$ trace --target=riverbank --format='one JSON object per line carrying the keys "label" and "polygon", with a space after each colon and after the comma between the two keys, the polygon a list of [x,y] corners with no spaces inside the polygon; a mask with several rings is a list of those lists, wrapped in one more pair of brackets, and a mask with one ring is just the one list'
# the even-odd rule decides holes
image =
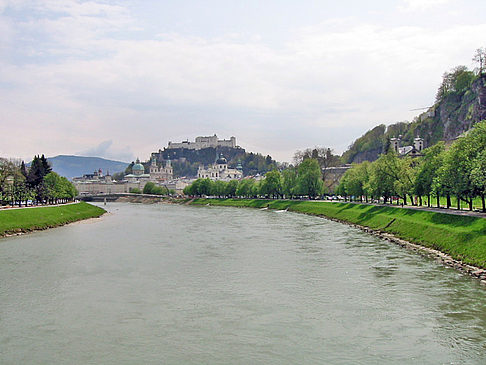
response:
{"label": "riverbank", "polygon": [[423,251],[436,257],[446,264],[486,281],[486,255],[486,219],[467,216],[459,216],[435,212],[356,204],[307,201],[301,201],[246,199],[196,199],[190,204],[195,205],[208,205],[258,208],[266,208],[278,210],[284,210],[320,216],[354,225],[376,235],[416,250],[423,247]]}
{"label": "riverbank", "polygon": [[95,218],[100,216],[105,213],[105,209],[83,202],[49,207],[34,207],[26,209],[13,209],[0,211],[0,237],[14,235],[61,226],[70,223],[91,218]]}

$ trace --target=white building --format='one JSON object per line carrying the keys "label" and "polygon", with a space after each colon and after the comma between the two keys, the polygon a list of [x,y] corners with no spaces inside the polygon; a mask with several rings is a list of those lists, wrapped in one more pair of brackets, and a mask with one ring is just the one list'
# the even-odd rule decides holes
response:
{"label": "white building", "polygon": [[204,166],[200,166],[197,173],[198,178],[208,178],[212,180],[224,180],[241,179],[243,176],[243,174],[240,163],[236,169],[232,169],[228,167],[227,161],[222,154],[221,154],[214,164],[211,165],[206,168]]}
{"label": "white building", "polygon": [[150,168],[150,180],[156,183],[161,183],[166,182],[173,179],[173,169],[170,160],[167,160],[165,166],[159,165],[157,165],[156,159],[152,157],[152,160]]}
{"label": "white building", "polygon": [[401,136],[397,138],[390,138],[390,146],[400,157],[409,156],[414,157],[421,156],[421,152],[424,148],[424,140],[419,137],[415,138],[413,146],[400,146]]}
{"label": "white building", "polygon": [[169,141],[167,149],[177,149],[182,148],[186,149],[201,150],[199,149],[214,147],[212,148],[221,147],[226,147],[235,148],[237,147],[236,142],[236,138],[232,136],[229,140],[219,140],[216,134],[212,136],[202,136],[196,137],[195,141],[191,142],[187,140],[182,142],[178,142],[174,143]]}

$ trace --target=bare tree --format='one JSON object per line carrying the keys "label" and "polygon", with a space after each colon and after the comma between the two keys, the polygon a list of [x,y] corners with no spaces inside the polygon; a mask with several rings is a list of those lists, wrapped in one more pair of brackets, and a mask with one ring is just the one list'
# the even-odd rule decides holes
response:
{"label": "bare tree", "polygon": [[481,76],[486,69],[486,47],[482,47],[484,48],[478,48],[472,60],[478,63],[478,68],[477,68],[479,76],[480,74]]}

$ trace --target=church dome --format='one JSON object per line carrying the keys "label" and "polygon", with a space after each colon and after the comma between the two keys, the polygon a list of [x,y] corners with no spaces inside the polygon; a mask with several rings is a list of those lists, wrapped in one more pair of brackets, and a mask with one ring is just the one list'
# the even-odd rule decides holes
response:
{"label": "church dome", "polygon": [[134,164],[132,168],[132,172],[135,173],[137,171],[142,171],[142,172],[144,171],[144,167],[137,158],[136,164]]}
{"label": "church dome", "polygon": [[215,162],[218,164],[227,164],[227,161],[221,153],[217,161]]}

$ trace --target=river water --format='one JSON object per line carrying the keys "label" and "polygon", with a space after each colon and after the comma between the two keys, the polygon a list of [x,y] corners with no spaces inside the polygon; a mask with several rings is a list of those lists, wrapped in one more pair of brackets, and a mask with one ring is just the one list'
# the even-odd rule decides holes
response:
{"label": "river water", "polygon": [[101,218],[32,234],[0,240],[0,364],[486,364],[486,288],[476,281],[426,258],[342,224],[294,213],[218,207],[192,207],[160,204],[144,205],[114,203],[108,205],[109,214]]}

